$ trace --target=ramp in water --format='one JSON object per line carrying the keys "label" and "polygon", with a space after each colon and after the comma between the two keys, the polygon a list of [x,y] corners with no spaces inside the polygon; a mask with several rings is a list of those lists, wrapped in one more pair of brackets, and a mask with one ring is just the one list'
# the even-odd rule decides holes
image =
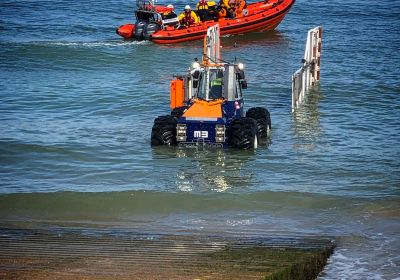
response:
{"label": "ramp in water", "polygon": [[0,229],[0,279],[11,279],[111,279],[314,279],[323,268],[334,247],[333,242],[328,238],[298,238],[290,237],[268,238],[251,237],[239,238],[227,238],[218,236],[126,234],[97,231],[74,230]]}

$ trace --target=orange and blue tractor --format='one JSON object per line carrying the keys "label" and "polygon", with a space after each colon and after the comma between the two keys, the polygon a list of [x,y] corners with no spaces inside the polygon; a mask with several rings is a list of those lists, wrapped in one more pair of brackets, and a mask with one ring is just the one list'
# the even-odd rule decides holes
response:
{"label": "orange and blue tractor", "polygon": [[271,120],[269,111],[263,107],[254,107],[244,112],[243,90],[247,89],[247,83],[244,72],[244,65],[240,63],[230,63],[222,60],[220,54],[220,48],[219,25],[210,27],[204,40],[204,48],[202,61],[195,60],[189,69],[186,75],[176,77],[170,84],[170,100],[171,114],[158,117],[154,120],[151,136],[151,142],[152,146],[165,145],[172,146],[176,145],[183,146],[232,147],[242,149],[255,149],[261,144],[265,144],[271,130]]}

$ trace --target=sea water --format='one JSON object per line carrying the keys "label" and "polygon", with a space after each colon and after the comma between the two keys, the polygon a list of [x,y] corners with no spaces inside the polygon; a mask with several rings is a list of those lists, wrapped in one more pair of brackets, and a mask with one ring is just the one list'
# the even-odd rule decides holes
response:
{"label": "sea water", "polygon": [[[134,1],[1,0],[0,8],[0,222],[3,227],[22,223],[114,229],[152,233],[216,234],[224,236],[329,236],[336,240],[337,248],[319,279],[399,279],[400,269],[400,76],[400,6],[398,1],[333,1],[298,0],[276,31],[224,37],[222,41],[223,59],[244,62],[249,87],[245,92],[245,107],[264,106],[271,112],[273,130],[268,145],[254,151],[154,148],[150,147],[150,135],[154,117],[169,114],[169,82],[175,74],[183,74],[194,59],[201,57],[201,41],[172,45],[158,45],[148,42],[123,41],[114,31],[119,25],[133,21]],[[301,65],[308,30],[319,25],[324,27],[320,85],[310,93],[303,107],[291,114],[291,76]],[[187,2],[179,1],[173,3],[179,12]]]}

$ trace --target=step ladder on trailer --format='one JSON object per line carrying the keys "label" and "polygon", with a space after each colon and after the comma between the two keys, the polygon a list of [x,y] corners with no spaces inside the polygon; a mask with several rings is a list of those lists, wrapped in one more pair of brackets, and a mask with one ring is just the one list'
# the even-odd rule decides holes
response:
{"label": "step ladder on trailer", "polygon": [[320,77],[321,56],[322,40],[322,28],[323,27],[319,26],[308,31],[307,41],[306,46],[302,67],[298,70],[292,75],[292,112],[294,112],[296,108],[298,108],[303,101],[310,88],[320,82]]}

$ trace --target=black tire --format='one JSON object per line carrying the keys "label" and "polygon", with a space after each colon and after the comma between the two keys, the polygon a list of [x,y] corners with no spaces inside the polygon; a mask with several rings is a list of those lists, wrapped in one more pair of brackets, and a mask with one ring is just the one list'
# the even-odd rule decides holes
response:
{"label": "black tire", "polygon": [[177,122],[175,117],[168,115],[166,116],[161,116],[156,118],[153,125],[152,129],[151,138],[151,145],[154,146],[159,146],[164,145],[171,146],[176,145],[176,128]]}
{"label": "black tire", "polygon": [[246,117],[248,117],[252,118],[256,120],[257,124],[258,133],[261,139],[267,138],[268,134],[268,128],[270,131],[272,127],[270,114],[268,110],[266,108],[260,107],[254,107],[249,109],[246,113]]}
{"label": "black tire", "polygon": [[232,147],[245,150],[257,148],[258,142],[257,128],[257,124],[255,120],[251,118],[244,117],[239,119],[234,119],[231,123],[227,131],[227,141],[229,146]]}
{"label": "black tire", "polygon": [[188,108],[187,106],[180,106],[182,107],[177,107],[172,110],[171,112],[171,116],[175,117],[176,118],[180,118]]}

